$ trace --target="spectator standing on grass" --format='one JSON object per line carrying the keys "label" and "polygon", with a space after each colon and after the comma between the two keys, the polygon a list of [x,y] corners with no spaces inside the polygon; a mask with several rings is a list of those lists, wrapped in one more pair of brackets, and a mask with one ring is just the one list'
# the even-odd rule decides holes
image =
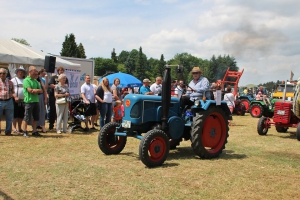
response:
{"label": "spectator standing on grass", "polygon": [[[235,102],[234,104],[235,98],[232,92],[231,86],[230,85],[228,86],[227,87],[225,91],[224,97],[224,101],[226,101],[228,107],[231,113],[232,114],[235,107]],[[231,124],[231,120],[228,120],[229,125]]]}
{"label": "spectator standing on grass", "polygon": [[[68,101],[65,102],[60,104],[56,103],[57,122],[56,127],[57,125],[57,132],[59,135],[62,131],[65,133],[67,132],[68,116]],[[60,74],[58,77],[58,84],[55,86],[54,91],[54,95],[56,99],[65,98],[65,99],[69,97],[70,96],[68,84],[67,86],[66,82],[67,78],[65,74]],[[63,128],[61,132],[61,123],[63,124]]]}
{"label": "spectator standing on grass", "polygon": [[120,84],[120,80],[119,78],[115,78],[113,84],[112,83],[111,89],[113,96],[113,106],[115,103],[115,101],[120,100],[121,100],[121,89],[119,88]]}
{"label": "spectator standing on grass", "polygon": [[97,106],[100,111],[100,124],[101,128],[106,124],[111,121],[112,111],[112,100],[113,96],[109,85],[109,80],[105,77],[104,77],[101,82],[96,92],[96,94],[95,96],[97,100]]}
{"label": "spectator standing on grass", "polygon": [[157,81],[150,86],[150,90],[152,91],[154,95],[161,96],[162,88],[162,77],[157,77],[156,80]]}
{"label": "spectator standing on grass", "polygon": [[[7,71],[6,69],[2,68],[0,68],[0,123],[2,118],[3,111],[5,111],[6,122],[5,135],[11,135],[13,118],[14,118],[14,106],[13,97],[15,97],[13,82],[12,82],[6,77],[8,72]],[[0,134],[1,132],[1,123],[0,124]]]}
{"label": "spectator standing on grass", "polygon": [[[49,130],[52,130],[54,126],[54,123],[56,119],[56,109],[54,93],[54,89],[55,87],[58,83],[58,75],[63,74],[65,70],[64,69],[64,68],[60,66],[60,67],[57,68],[57,75],[52,76],[49,82],[48,92],[49,102],[50,111],[49,112]],[[68,80],[66,77],[66,84],[68,87]]]}
{"label": "spectator standing on grass", "polygon": [[18,133],[23,133],[23,131],[21,127],[22,125],[22,121],[24,117],[24,111],[25,113],[24,104],[23,84],[24,78],[26,72],[22,65],[19,68],[15,70],[16,77],[12,78],[11,80],[14,86],[14,113],[13,128],[13,132],[15,133],[20,132]]}
{"label": "spectator standing on grass", "polygon": [[43,90],[43,93],[38,94],[39,96],[39,104],[40,110],[39,121],[37,123],[37,127],[39,127],[41,128],[43,133],[46,133],[45,122],[46,111],[47,99],[47,91],[44,83],[41,77],[38,77],[37,80],[38,81],[40,85],[42,90]]}
{"label": "spectator standing on grass", "polygon": [[23,129],[23,136],[25,137],[29,137],[27,131],[27,125],[30,121],[33,116],[32,126],[33,130],[32,135],[35,136],[41,136],[37,131],[36,126],[37,128],[37,121],[39,121],[39,99],[38,94],[43,93],[43,90],[42,90],[40,85],[36,79],[38,78],[38,72],[34,66],[30,66],[29,68],[28,75],[23,82],[23,88],[25,107],[25,111],[23,123],[24,124]]}
{"label": "spectator standing on grass", "polygon": [[91,115],[91,130],[96,130],[96,127],[95,129],[94,124],[95,118],[97,114],[96,110],[95,97],[95,91],[93,85],[91,84],[90,77],[91,76],[87,75],[85,77],[85,82],[81,87],[81,96],[83,99],[86,105],[85,114],[85,122],[86,126],[85,131],[87,131],[89,130],[88,121],[89,123],[89,118]]}
{"label": "spectator standing on grass", "polygon": [[153,95],[154,93],[150,90],[150,86],[149,86],[151,82],[150,80],[146,78],[146,79],[143,80],[143,86],[140,87],[140,94],[149,95]]}
{"label": "spectator standing on grass", "polygon": [[[94,126],[97,126],[95,127],[99,126],[98,123],[99,115],[100,113],[98,109],[96,109],[96,113],[97,113],[94,119]],[[94,79],[92,86],[94,87],[95,95],[98,88],[98,80],[94,78]],[[95,97],[95,103],[97,106],[97,100]]]}

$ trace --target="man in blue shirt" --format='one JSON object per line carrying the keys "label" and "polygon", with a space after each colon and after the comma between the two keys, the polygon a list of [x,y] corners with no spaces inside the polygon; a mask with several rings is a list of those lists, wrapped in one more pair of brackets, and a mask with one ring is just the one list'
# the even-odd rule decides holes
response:
{"label": "man in blue shirt", "polygon": [[150,86],[149,86],[151,82],[150,80],[146,78],[146,79],[143,80],[143,86],[140,87],[140,94],[149,95],[154,95],[154,93],[150,90]]}
{"label": "man in blue shirt", "polygon": [[[183,101],[184,105],[188,105],[189,106],[194,105],[194,101],[197,100],[202,99],[204,91],[209,90],[210,86],[208,79],[202,76],[202,70],[198,67],[194,67],[191,72],[193,76],[193,80],[189,83],[187,90],[187,94],[184,95]],[[210,99],[210,92],[206,92],[206,98],[209,99]]]}

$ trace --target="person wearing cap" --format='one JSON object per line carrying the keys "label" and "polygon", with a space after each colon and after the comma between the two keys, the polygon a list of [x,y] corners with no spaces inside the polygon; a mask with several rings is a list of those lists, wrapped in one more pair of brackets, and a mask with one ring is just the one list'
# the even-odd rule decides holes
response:
{"label": "person wearing cap", "polygon": [[[187,88],[188,93],[184,95],[183,101],[182,103],[189,106],[193,105],[195,100],[198,100],[202,98],[203,96],[204,91],[208,90],[210,88],[210,84],[207,78],[206,78],[200,75],[202,75],[202,70],[198,67],[194,67],[191,72],[193,79],[189,84]],[[206,98],[209,99],[210,99],[210,92],[206,92]]]}
{"label": "person wearing cap", "polygon": [[[12,98],[14,95],[14,88],[13,84],[7,77],[7,70],[3,68],[0,68],[0,121],[2,118],[3,111],[5,111],[5,115],[6,119],[5,118],[6,124],[5,135],[11,135],[14,110],[13,100]],[[0,124],[0,132],[1,130],[1,122]]]}
{"label": "person wearing cap", "polygon": [[24,77],[26,73],[25,68],[24,70],[23,66],[21,66],[15,70],[16,77],[12,78],[11,80],[14,86],[14,92],[15,94],[13,95],[14,99],[14,113],[13,128],[13,132],[15,133],[20,132],[18,133],[23,133],[23,130],[21,129],[22,121],[24,117],[25,107],[24,101],[23,86]]}
{"label": "person wearing cap", "polygon": [[140,87],[140,94],[149,95],[154,95],[154,93],[150,90],[150,86],[149,86],[151,82],[150,80],[146,78],[146,79],[143,80],[143,86]]}
{"label": "person wearing cap", "polygon": [[157,81],[150,86],[150,90],[152,91],[154,95],[161,96],[162,88],[162,77],[157,77],[156,80]]}

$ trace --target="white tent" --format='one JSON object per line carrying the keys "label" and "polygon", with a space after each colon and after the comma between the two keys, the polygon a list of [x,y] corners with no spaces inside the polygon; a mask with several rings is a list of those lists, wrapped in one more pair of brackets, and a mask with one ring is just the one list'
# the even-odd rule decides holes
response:
{"label": "white tent", "polygon": [[[33,48],[19,43],[13,40],[0,39],[0,67],[7,67],[12,77],[14,76],[15,69],[19,68],[22,65],[26,70],[31,64],[38,68],[44,68],[45,56],[50,55],[38,50],[36,50]],[[65,68],[65,72],[70,82],[70,88],[71,94],[79,94],[80,88],[79,82],[80,80],[80,64],[74,63],[71,62],[58,57],[56,57],[56,63],[55,68],[61,66]]]}
{"label": "white tent", "polygon": [[[45,56],[51,54],[47,54],[41,51],[36,50],[33,48],[19,43],[13,40],[10,40],[0,39],[0,62],[2,63],[6,63],[10,64],[10,63],[26,65],[43,66],[44,66]],[[70,68],[79,70],[80,68],[80,64],[73,63],[63,59],[56,57],[56,67],[61,66],[65,68]]]}

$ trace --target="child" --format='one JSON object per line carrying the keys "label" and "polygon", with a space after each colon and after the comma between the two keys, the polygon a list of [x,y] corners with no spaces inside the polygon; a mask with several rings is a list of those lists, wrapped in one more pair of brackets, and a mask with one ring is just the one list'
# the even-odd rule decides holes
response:
{"label": "child", "polygon": [[263,93],[259,92],[258,93],[256,96],[256,100],[262,100],[262,96],[261,98],[262,94]]}
{"label": "child", "polygon": [[121,107],[122,103],[119,99],[118,101],[117,99],[116,104],[113,109],[113,114],[114,112],[113,118],[113,122],[116,122],[121,123],[122,117],[122,112]]}

